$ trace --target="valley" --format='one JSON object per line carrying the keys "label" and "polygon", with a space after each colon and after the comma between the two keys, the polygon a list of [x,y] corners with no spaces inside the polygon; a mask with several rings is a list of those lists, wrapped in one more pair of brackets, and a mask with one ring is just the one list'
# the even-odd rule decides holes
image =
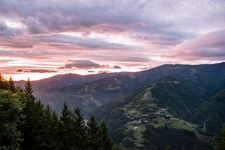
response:
{"label": "valley", "polygon": [[[103,74],[82,76],[71,74],[61,75],[46,79],[33,82],[34,93],[44,104],[48,105],[54,110],[59,113],[65,101],[71,107],[80,107],[84,112],[86,116],[95,115],[97,119],[106,123],[109,129],[109,132],[114,142],[122,145],[128,148],[147,149],[186,149],[196,149],[203,150],[212,149],[212,144],[214,137],[218,132],[224,123],[224,111],[225,97],[224,93],[225,85],[225,63],[205,65],[165,65],[146,71],[131,73],[121,73]],[[22,81],[16,84],[21,86]],[[205,123],[205,129],[203,129]]]}

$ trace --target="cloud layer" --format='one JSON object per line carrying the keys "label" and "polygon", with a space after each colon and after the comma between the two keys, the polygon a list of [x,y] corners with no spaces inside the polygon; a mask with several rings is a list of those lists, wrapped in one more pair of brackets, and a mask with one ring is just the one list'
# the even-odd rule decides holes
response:
{"label": "cloud layer", "polygon": [[181,1],[177,0],[116,0],[112,1],[100,0],[50,0],[47,2],[44,0],[0,0],[0,65],[3,66],[0,71],[6,74],[16,74],[23,73],[16,70],[26,70],[32,73],[66,73],[70,72],[83,74],[94,73],[101,71],[136,71],[166,63],[213,63],[225,60],[225,2],[221,0],[185,0]]}
{"label": "cloud layer", "polygon": [[101,65],[89,60],[72,60],[74,61],[70,61],[70,63],[65,64],[65,68],[74,68],[87,69],[96,68],[100,68],[101,66]]}

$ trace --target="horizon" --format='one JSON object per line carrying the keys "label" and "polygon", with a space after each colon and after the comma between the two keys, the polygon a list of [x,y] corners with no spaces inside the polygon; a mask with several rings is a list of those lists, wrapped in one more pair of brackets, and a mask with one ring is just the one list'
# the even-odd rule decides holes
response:
{"label": "horizon", "polygon": [[0,66],[0,73],[7,77],[12,77],[15,81],[31,79],[32,80],[38,80],[51,77],[56,75],[69,73],[82,75],[118,72],[137,72],[150,69],[165,64],[211,64],[224,62],[225,58],[225,1],[217,0],[186,0],[182,1],[176,0],[171,1],[169,0],[143,0],[139,1],[131,0],[118,0],[112,1],[98,0],[94,2],[90,0],[70,0],[66,1],[60,0],[50,0],[47,4],[45,0],[32,1],[8,0],[0,0]]}
{"label": "horizon", "polygon": [[[93,75],[105,74],[116,73],[136,73],[144,71],[148,71],[155,68],[166,65],[188,65],[192,66],[203,65],[213,65],[225,63],[225,61],[221,61],[221,62],[214,63],[198,64],[163,64],[152,68],[144,69],[146,70],[136,71],[127,71],[111,72],[104,72],[88,74],[84,74],[70,73],[72,72],[68,73],[64,73],[58,74],[60,73],[54,74],[52,74],[40,76],[41,74],[41,73],[31,76],[28,74],[19,74],[23,76],[21,77],[20,75],[18,78],[14,78],[10,75],[5,75],[0,73],[4,78],[9,79],[11,76],[14,81],[27,81],[29,79],[31,81],[38,81],[44,79],[46,79],[60,75],[69,75],[67,74],[76,75],[84,76]],[[33,78],[33,79],[30,77],[36,77],[34,76],[38,76],[38,78]]]}

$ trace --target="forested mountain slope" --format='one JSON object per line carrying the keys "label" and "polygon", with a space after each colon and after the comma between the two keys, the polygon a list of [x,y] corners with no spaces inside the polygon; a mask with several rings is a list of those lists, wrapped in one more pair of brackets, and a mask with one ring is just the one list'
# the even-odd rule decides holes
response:
{"label": "forested mountain slope", "polygon": [[185,149],[189,150],[195,148],[204,150],[206,149],[210,149],[210,143],[199,138],[196,134],[199,134],[200,127],[197,125],[186,121],[191,115],[193,111],[202,101],[201,96],[198,95],[198,90],[188,86],[182,81],[176,79],[170,76],[166,76],[149,86],[131,95],[126,96],[101,107],[93,112],[99,120],[104,120],[109,127],[111,136],[112,136],[116,143],[120,143],[128,147],[132,147],[148,149],[164,149],[167,147],[173,149]]}
{"label": "forested mountain slope", "polygon": [[[165,65],[161,66],[145,71],[134,73],[116,73],[102,74],[82,76],[73,74],[61,75],[38,81],[33,82],[34,92],[35,96],[39,97],[44,104],[48,104],[54,109],[58,111],[63,107],[63,102],[67,102],[71,106],[77,106],[81,107],[85,111],[90,111],[110,102],[122,96],[130,94],[151,84],[155,82],[159,79],[165,76],[171,76],[175,78],[183,81],[189,86],[191,86],[201,91],[202,95],[205,100],[217,93],[220,89],[221,90],[225,88],[225,63],[219,63],[221,64],[203,65]],[[16,84],[21,86],[21,81]]]}
{"label": "forested mountain slope", "polygon": [[191,119],[194,122],[201,124],[205,123],[206,127],[206,128],[209,132],[216,133],[220,130],[223,125],[225,125],[225,89],[224,89],[213,96],[202,105]]}
{"label": "forested mountain slope", "polygon": [[[205,65],[164,65],[145,71],[133,73],[123,73],[103,74],[82,76],[70,74],[57,76],[47,79],[33,82],[34,86],[35,95],[41,98],[42,102],[49,105],[58,112],[62,107],[64,102],[67,102],[70,107],[75,107],[79,106],[84,111],[86,115],[95,115],[101,121],[105,121],[109,128],[109,133],[115,143],[124,145],[131,148],[135,147],[139,149],[186,149],[184,150],[197,149],[204,150],[212,148],[212,143],[215,136],[224,123],[224,107],[225,71],[225,63]],[[206,126],[206,131],[203,130],[204,122]]]}

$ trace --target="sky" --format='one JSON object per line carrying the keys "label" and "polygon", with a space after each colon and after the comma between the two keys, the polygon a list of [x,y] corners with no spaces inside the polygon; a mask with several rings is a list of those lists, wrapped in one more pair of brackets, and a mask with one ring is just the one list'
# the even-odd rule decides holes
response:
{"label": "sky", "polygon": [[92,74],[108,72],[139,71],[149,69],[164,64],[193,64],[216,63],[225,61],[225,0],[137,0],[31,0],[0,0],[0,72],[7,77],[11,76],[16,80],[27,79],[36,80],[52,76],[58,74],[72,73],[83,74]]}

